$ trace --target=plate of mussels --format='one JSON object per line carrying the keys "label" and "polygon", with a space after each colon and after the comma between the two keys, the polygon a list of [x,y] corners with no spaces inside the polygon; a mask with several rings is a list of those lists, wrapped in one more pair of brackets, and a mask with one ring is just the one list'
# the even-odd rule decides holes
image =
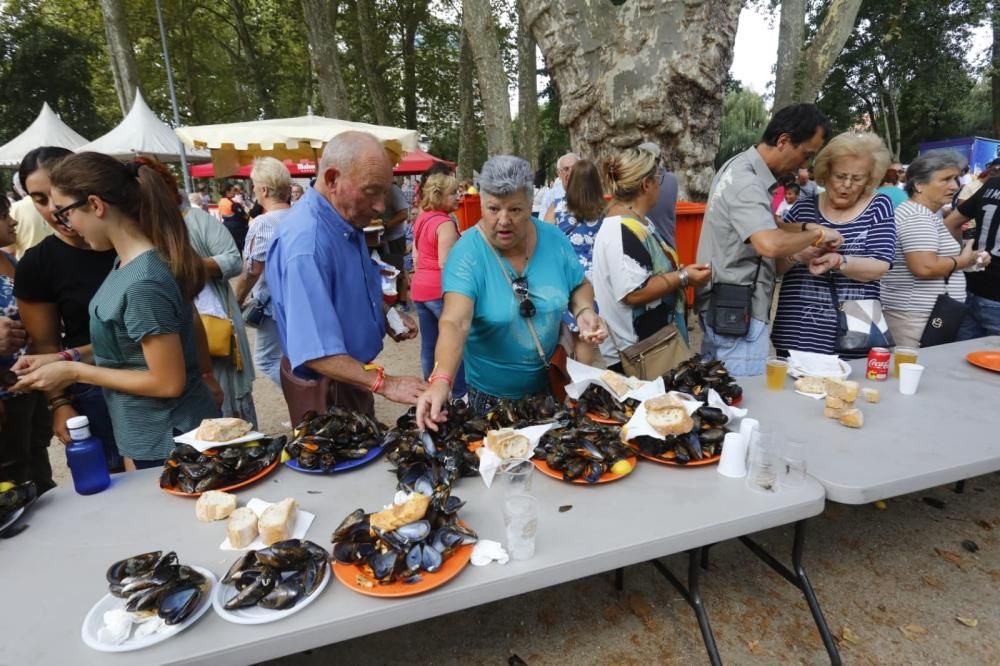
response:
{"label": "plate of mussels", "polygon": [[534,451],[533,463],[540,472],[553,478],[579,484],[598,484],[619,480],[633,471],[637,460],[635,447],[630,443],[621,441],[621,427],[597,424],[581,417],[576,423],[570,422],[550,430],[543,435]]}
{"label": "plate of mussels", "polygon": [[207,490],[227,491],[243,487],[253,483],[267,475],[277,467],[285,441],[284,436],[271,439],[264,439],[252,442],[217,447],[200,451],[187,444],[180,444],[173,449],[165,462],[160,479],[160,488],[170,494],[188,497],[197,497]]}
{"label": "plate of mussels", "polygon": [[247,551],[235,561],[212,595],[212,605],[216,613],[225,620],[237,624],[262,624],[277,621],[302,610],[314,601],[326,587],[331,577],[328,573],[329,553],[322,547],[310,541],[290,539],[273,544],[265,549]]}
{"label": "plate of mussels", "polygon": [[37,499],[37,487],[33,481],[27,481],[19,484],[12,482],[0,482],[0,527],[0,531],[4,530],[18,520],[29,505]]}
{"label": "plate of mussels", "polygon": [[382,441],[386,428],[366,415],[345,410],[334,406],[327,413],[320,415],[313,411],[307,413],[300,424],[294,430],[294,439],[286,445],[284,455],[287,467],[300,472],[318,474],[327,474],[345,471],[364,465],[378,457],[383,451]]}
{"label": "plate of mussels", "polygon": [[88,647],[103,652],[124,652],[142,649],[167,640],[193,624],[211,607],[211,588],[217,584],[214,575],[204,567],[181,565],[174,552],[153,551],[121,560],[111,565],[106,574],[110,592],[99,600],[86,615],[81,630],[81,638]]}
{"label": "plate of mussels", "polygon": [[696,410],[692,416],[693,426],[690,432],[679,435],[669,435],[662,439],[645,436],[636,437],[632,442],[637,448],[638,455],[648,460],[662,464],[689,467],[716,464],[721,458],[723,441],[728,431],[726,427],[728,418],[720,408],[705,405]]}
{"label": "plate of mussels", "polygon": [[431,497],[412,492],[405,501],[373,514],[357,509],[346,517],[333,533],[333,573],[343,585],[361,594],[382,597],[402,597],[415,595],[440,587],[455,577],[468,565],[477,536],[456,514],[465,502],[450,494],[449,487],[443,486]]}

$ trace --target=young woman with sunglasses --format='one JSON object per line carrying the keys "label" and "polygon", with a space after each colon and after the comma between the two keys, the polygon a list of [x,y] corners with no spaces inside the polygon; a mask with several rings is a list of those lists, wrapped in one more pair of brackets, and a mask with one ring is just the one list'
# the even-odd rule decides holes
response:
{"label": "young woman with sunglasses", "polygon": [[[41,147],[28,152],[19,166],[19,179],[40,214],[55,232],[27,251],[17,265],[14,292],[22,321],[30,340],[29,355],[21,356],[11,369],[21,376],[45,364],[61,360],[80,360],[92,362],[88,304],[112,268],[116,257],[114,248],[96,251],[73,229],[59,223],[53,215],[50,176],[52,169],[73,152],[61,147]],[[102,440],[108,469],[113,472],[124,471],[123,460],[116,447],[116,441],[104,397],[100,387],[84,383],[76,383],[55,391],[46,391],[54,434],[66,445],[70,440],[66,420],[79,415],[87,415],[93,433]]]}
{"label": "young woman with sunglasses", "polygon": [[80,234],[93,249],[118,251],[117,263],[92,299],[89,308],[95,366],[71,360],[47,364],[23,377],[14,389],[58,390],[77,381],[103,386],[119,446],[130,469],[159,466],[173,448],[174,429],[187,432],[203,420],[217,415],[218,406],[203,380],[212,377],[203,330],[191,303],[205,283],[205,267],[189,242],[187,229],[176,202],[176,195],[154,169],[137,162],[123,164],[110,157],[95,153],[82,153],[67,158],[51,172],[54,217]]}
{"label": "young woman with sunglasses", "polygon": [[484,164],[480,177],[483,217],[475,229],[466,232],[450,250],[443,277],[444,306],[439,322],[434,369],[428,379],[430,385],[417,402],[417,425],[436,430],[464,353],[469,405],[475,413],[484,414],[501,398],[518,398],[547,391],[546,361],[557,347],[563,313],[569,308],[579,324],[581,337],[597,343],[608,335],[594,309],[593,291],[567,237],[556,227],[531,218],[533,174],[529,163],[514,156],[495,156]]}

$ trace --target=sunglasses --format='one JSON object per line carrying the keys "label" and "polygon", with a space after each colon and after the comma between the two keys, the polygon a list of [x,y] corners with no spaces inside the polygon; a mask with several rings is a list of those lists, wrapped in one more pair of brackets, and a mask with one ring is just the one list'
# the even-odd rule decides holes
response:
{"label": "sunglasses", "polygon": [[536,313],[536,308],[534,304],[528,296],[529,292],[529,288],[527,278],[522,276],[517,278],[512,281],[512,287],[515,294],[519,300],[519,314],[524,318],[532,318]]}
{"label": "sunglasses", "polygon": [[71,211],[88,203],[88,200],[85,198],[59,208],[53,211],[53,217],[62,227],[70,228],[70,226],[68,218]]}

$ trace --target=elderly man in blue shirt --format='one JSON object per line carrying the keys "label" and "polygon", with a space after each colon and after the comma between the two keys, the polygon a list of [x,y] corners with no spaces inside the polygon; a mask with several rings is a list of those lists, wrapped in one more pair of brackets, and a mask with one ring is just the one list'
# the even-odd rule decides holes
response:
{"label": "elderly man in blue shirt", "polygon": [[[373,361],[383,349],[387,310],[383,302],[379,269],[371,259],[362,229],[384,213],[384,198],[392,185],[392,164],[382,144],[374,136],[361,132],[344,132],[331,139],[323,152],[315,185],[305,193],[278,228],[267,254],[265,277],[271,289],[274,314],[283,351],[294,373],[307,376],[323,375],[334,381],[333,402],[342,407],[373,415],[375,392],[398,403],[414,404],[427,384],[419,377],[390,375]],[[418,327],[408,315],[400,315],[407,331],[392,337],[397,341],[416,337]]]}

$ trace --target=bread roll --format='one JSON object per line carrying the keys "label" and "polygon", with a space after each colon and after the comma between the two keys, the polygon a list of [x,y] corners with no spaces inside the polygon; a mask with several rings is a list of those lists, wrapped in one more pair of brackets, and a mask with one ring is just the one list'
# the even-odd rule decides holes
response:
{"label": "bread roll", "polygon": [[258,517],[252,510],[246,507],[242,507],[234,510],[230,515],[227,525],[227,532],[230,544],[235,548],[245,548],[251,544],[257,536],[258,532]]}
{"label": "bread roll", "polygon": [[196,438],[201,441],[214,442],[225,442],[242,437],[248,433],[252,428],[251,424],[239,418],[226,417],[213,419],[204,419],[196,432]]}
{"label": "bread roll", "polygon": [[619,400],[630,391],[630,387],[625,377],[607,369],[600,378],[612,391]]}
{"label": "bread roll", "polygon": [[863,428],[864,420],[863,414],[860,409],[854,408],[844,410],[844,411],[839,418],[839,423],[842,425],[853,428]]}
{"label": "bread roll", "polygon": [[823,414],[825,418],[839,419],[844,412],[846,408],[833,408],[828,406],[824,408]]}
{"label": "bread roll", "polygon": [[817,395],[827,393],[826,387],[823,379],[809,376],[804,376],[794,381],[794,389],[803,393],[813,394]]}
{"label": "bread roll", "polygon": [[487,432],[485,446],[503,460],[514,458],[530,458],[532,454],[530,440],[526,437],[516,433],[510,428]]}
{"label": "bread roll", "polygon": [[860,389],[858,382],[849,380],[844,380],[836,378],[825,378],[825,386],[827,394],[838,398],[847,402],[853,402],[857,399]]}
{"label": "bread roll", "polygon": [[268,507],[262,514],[258,522],[258,527],[261,539],[265,545],[269,546],[274,543],[291,538],[296,519],[297,502],[291,498],[287,498]]}
{"label": "bread roll", "polygon": [[196,516],[199,521],[210,522],[227,518],[235,510],[237,501],[236,496],[228,493],[214,490],[210,490],[201,494],[196,503]]}
{"label": "bread roll", "polygon": [[688,433],[693,429],[694,423],[687,411],[675,397],[665,395],[648,400],[644,404],[646,411],[646,420],[652,428],[662,435],[679,435]]}
{"label": "bread roll", "polygon": [[370,516],[370,524],[373,529],[378,529],[382,531],[390,531],[407,524],[424,518],[431,498],[415,492],[406,503],[393,506]]}
{"label": "bread roll", "polygon": [[863,388],[861,392],[865,402],[874,404],[880,402],[880,393],[878,389],[870,388]]}
{"label": "bread roll", "polygon": [[838,410],[843,409],[845,405],[844,401],[838,398],[831,396],[827,396],[825,399],[825,407]]}

